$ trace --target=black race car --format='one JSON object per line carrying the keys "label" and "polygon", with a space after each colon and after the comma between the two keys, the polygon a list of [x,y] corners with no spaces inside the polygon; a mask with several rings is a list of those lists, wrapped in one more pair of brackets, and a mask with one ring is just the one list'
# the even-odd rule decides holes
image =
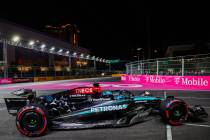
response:
{"label": "black race car", "polygon": [[6,104],[9,114],[16,115],[16,122],[17,130],[22,134],[31,137],[44,135],[47,129],[83,129],[87,128],[110,127],[116,127],[129,126],[144,121],[149,116],[155,113],[160,115],[167,124],[174,125],[180,125],[184,122],[190,120],[200,120],[209,116],[204,109],[204,108],[198,105],[194,107],[190,107],[182,100],[171,96],[166,98],[167,99],[152,96],[149,92],[145,91],[137,95],[125,90],[112,90],[102,91],[98,84],[94,84],[94,87],[80,87],[75,89],[59,91],[54,90],[52,91],[35,91],[28,89],[21,89],[12,93],[13,97],[5,99]]}

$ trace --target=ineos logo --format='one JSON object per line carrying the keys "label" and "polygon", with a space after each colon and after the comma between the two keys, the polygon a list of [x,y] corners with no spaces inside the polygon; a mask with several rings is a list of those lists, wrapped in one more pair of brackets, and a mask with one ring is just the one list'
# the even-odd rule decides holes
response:
{"label": "ineos logo", "polygon": [[75,93],[77,94],[84,93],[93,93],[93,88],[78,88],[80,89],[75,89]]}

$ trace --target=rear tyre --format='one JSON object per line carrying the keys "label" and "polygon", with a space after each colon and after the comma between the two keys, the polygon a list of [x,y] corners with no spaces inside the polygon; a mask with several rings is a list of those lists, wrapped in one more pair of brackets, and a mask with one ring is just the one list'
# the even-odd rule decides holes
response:
{"label": "rear tyre", "polygon": [[177,126],[178,125],[182,125],[183,123],[183,122],[187,120],[188,112],[188,108],[185,102],[181,100],[177,99],[167,99],[161,103],[160,109],[162,117],[166,122],[167,123],[171,125]]}
{"label": "rear tyre", "polygon": [[22,134],[29,137],[35,137],[44,135],[46,131],[48,126],[49,126],[49,117],[48,113],[42,105],[36,104],[30,104],[20,109],[17,114],[16,121],[16,126],[18,131]]}

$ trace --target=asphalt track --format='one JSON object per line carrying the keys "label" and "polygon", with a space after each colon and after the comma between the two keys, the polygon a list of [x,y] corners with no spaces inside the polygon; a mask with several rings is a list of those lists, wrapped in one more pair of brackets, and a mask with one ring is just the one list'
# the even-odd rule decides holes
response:
{"label": "asphalt track", "polygon": [[[61,139],[78,140],[101,139],[110,140],[114,139],[127,140],[140,139],[155,140],[167,140],[171,139],[176,140],[187,140],[185,139],[194,140],[210,140],[210,117],[205,122],[201,122],[193,123],[189,122],[181,126],[166,127],[166,124],[164,124],[159,116],[153,116],[148,121],[137,124],[130,127],[120,128],[114,128],[92,129],[81,130],[67,131],[50,131],[44,136],[32,139],[39,140],[44,140],[48,139],[55,140]],[[9,87],[16,86],[16,88],[25,87],[29,85],[39,85],[46,84],[46,82],[41,82],[39,83],[30,83],[10,85],[4,85],[0,86],[0,140],[9,140],[13,139],[18,140],[30,139],[23,136],[18,133],[15,126],[15,117],[8,115],[8,114],[2,99],[7,96],[8,96],[11,91],[16,89],[12,88],[9,90],[4,88]],[[184,99],[188,104],[192,105],[199,104],[205,107],[206,111],[210,114],[210,91],[166,91],[166,96],[172,95]],[[80,80],[79,81],[88,82],[100,81],[101,82],[117,82],[120,80],[116,78],[107,78],[103,79],[94,79]],[[155,96],[159,96],[164,97],[164,91],[150,91]],[[70,81],[56,81],[52,84],[64,84]],[[73,82],[77,82],[78,80],[74,80]],[[136,90],[132,92],[140,92]],[[117,87],[121,89],[123,87]]]}

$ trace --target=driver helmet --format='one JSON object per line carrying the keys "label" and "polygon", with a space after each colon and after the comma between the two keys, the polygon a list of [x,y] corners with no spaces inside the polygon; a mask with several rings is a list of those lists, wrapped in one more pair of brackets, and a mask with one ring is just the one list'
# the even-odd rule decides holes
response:
{"label": "driver helmet", "polygon": [[149,91],[145,91],[144,94],[144,96],[151,96],[151,93]]}
{"label": "driver helmet", "polygon": [[93,85],[93,87],[99,87],[100,86],[98,82],[94,82]]}

